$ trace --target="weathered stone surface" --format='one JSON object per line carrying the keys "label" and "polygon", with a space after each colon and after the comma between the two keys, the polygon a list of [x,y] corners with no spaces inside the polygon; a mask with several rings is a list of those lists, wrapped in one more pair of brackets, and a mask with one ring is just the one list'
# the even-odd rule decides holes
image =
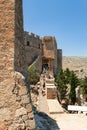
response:
{"label": "weathered stone surface", "polygon": [[12,125],[7,129],[10,130],[25,130],[26,128],[24,123],[20,124],[15,123],[17,124]]}
{"label": "weathered stone surface", "polygon": [[[5,129],[12,130],[25,130],[27,127],[25,123],[25,121],[23,121],[21,116],[26,114],[28,116],[27,110],[25,106],[29,103],[30,106],[30,96],[27,87],[28,86],[26,82],[25,83],[25,78],[23,75],[25,71],[26,68],[25,63],[25,52],[24,39],[23,32],[24,34],[23,27],[23,23],[22,4],[22,0],[1,0],[0,3],[0,46],[0,130],[7,130]],[[31,127],[30,125],[30,130],[31,128],[35,129],[35,122],[34,119]],[[31,111],[32,114],[32,108],[30,111]],[[14,72],[17,71],[19,72]]]}
{"label": "weathered stone surface", "polygon": [[32,120],[34,119],[34,115],[32,113],[28,113],[29,119]]}
{"label": "weathered stone surface", "polygon": [[24,32],[24,38],[25,48],[26,52],[25,50],[26,58],[25,56],[26,60],[26,65],[28,66],[33,64],[33,66],[34,64],[37,69],[38,70],[41,72],[42,70],[42,56],[41,58],[42,54],[42,42],[39,36],[36,35],[32,33]]}
{"label": "weathered stone surface", "polygon": [[30,128],[30,130],[33,130],[33,127],[35,124],[33,120],[26,120],[25,123],[28,128]]}
{"label": "weathered stone surface", "polygon": [[44,66],[48,64],[48,66],[50,73],[56,75],[59,68],[60,69],[62,66],[62,50],[60,49],[57,50],[57,43],[55,37],[50,36],[46,36],[41,39],[40,37],[35,35],[36,34],[25,32],[24,33],[24,38],[25,48],[26,52],[25,50],[26,58],[26,65],[31,67],[33,65],[35,66],[38,71],[39,69],[40,74],[43,70],[41,70],[45,67]]}
{"label": "weathered stone surface", "polygon": [[11,119],[11,113],[9,109],[7,108],[4,108],[0,109],[0,121],[9,120]]}
{"label": "weathered stone surface", "polygon": [[25,96],[21,96],[21,101],[23,104],[27,104],[30,103],[28,95],[23,95]]}
{"label": "weathered stone surface", "polygon": [[29,116],[27,115],[23,115],[22,118],[24,121],[29,119]]}
{"label": "weathered stone surface", "polygon": [[58,58],[57,62],[59,62],[57,64],[58,68],[58,72],[62,67],[62,49],[58,49],[57,52],[57,58]]}
{"label": "weathered stone surface", "polygon": [[28,94],[27,93],[26,89],[23,89],[27,87],[25,86],[20,86],[19,94],[20,96],[24,95]]}
{"label": "weathered stone surface", "polygon": [[32,110],[31,104],[27,104],[26,107],[27,112],[30,113]]}
{"label": "weathered stone surface", "polygon": [[7,127],[7,122],[5,120],[4,122],[0,122],[0,130],[5,130]]}
{"label": "weathered stone surface", "polygon": [[9,104],[5,103],[5,101],[1,101],[0,104],[0,108],[7,107],[9,106],[7,105]]}
{"label": "weathered stone surface", "polygon": [[24,115],[28,114],[27,113],[25,108],[23,107],[21,108],[16,110],[16,116],[18,117]]}
{"label": "weathered stone surface", "polygon": [[57,59],[58,61],[57,54],[57,43],[55,37],[49,36],[45,36],[45,38],[44,36],[42,40],[43,46],[43,66],[46,64],[48,64],[48,66],[50,74],[55,75],[56,75],[58,67],[57,69]]}

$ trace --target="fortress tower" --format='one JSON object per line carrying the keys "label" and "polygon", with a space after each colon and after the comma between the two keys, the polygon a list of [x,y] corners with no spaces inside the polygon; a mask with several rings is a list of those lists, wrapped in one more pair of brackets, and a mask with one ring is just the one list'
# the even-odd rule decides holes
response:
{"label": "fortress tower", "polygon": [[[29,96],[27,87],[25,82],[25,78],[22,74],[25,70],[24,52],[25,50],[24,46],[23,33],[23,25],[22,6],[22,0],[0,0],[0,129],[4,130],[6,129],[10,130],[23,129],[21,130],[27,129],[34,130],[35,126],[34,120],[33,117],[32,110],[30,102],[30,98]],[[31,119],[32,116],[32,121]]]}

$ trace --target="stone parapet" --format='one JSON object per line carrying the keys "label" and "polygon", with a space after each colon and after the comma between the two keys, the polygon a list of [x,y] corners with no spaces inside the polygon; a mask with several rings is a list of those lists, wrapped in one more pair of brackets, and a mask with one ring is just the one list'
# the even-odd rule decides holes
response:
{"label": "stone parapet", "polygon": [[46,95],[47,99],[57,99],[57,90],[55,86],[46,86]]}

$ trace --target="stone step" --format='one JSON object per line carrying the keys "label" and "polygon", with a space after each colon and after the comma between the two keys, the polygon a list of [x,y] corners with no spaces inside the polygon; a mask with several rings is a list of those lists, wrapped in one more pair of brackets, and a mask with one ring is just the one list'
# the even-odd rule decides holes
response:
{"label": "stone step", "polygon": [[57,87],[53,84],[45,84],[46,87],[55,87],[55,88]]}
{"label": "stone step", "polygon": [[59,103],[57,99],[49,99],[47,100],[49,111],[50,115],[51,114],[64,113],[64,111],[60,104]]}

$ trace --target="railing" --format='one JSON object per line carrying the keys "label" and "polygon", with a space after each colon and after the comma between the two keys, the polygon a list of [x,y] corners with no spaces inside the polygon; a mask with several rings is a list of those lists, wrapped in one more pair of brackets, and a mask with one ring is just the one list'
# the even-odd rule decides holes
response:
{"label": "railing", "polygon": [[71,111],[78,111],[76,112],[81,113],[82,112],[87,114],[87,106],[78,106],[72,105],[68,105],[68,110]]}

